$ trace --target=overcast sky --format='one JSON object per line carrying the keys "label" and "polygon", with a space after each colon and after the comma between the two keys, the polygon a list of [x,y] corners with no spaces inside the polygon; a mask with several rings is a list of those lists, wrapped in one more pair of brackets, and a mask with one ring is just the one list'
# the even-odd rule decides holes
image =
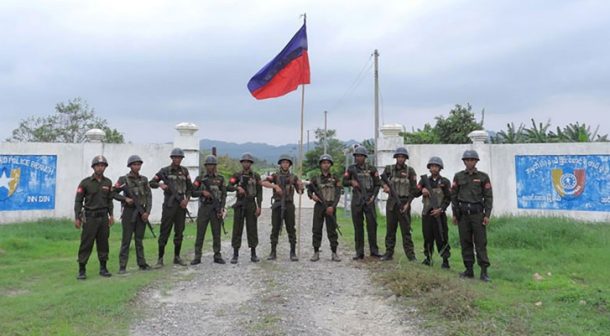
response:
{"label": "overcast sky", "polygon": [[199,137],[238,142],[295,143],[299,137],[300,91],[279,98],[257,101],[246,90],[247,80],[282,49],[301,25],[300,13],[307,12],[311,84],[306,86],[305,129],[323,127],[323,110],[329,110],[328,126],[337,130],[339,138],[361,140],[373,136],[373,92],[372,51],[379,48],[382,123],[401,123],[409,130],[433,121],[436,115],[446,115],[453,105],[470,103],[478,114],[484,107],[486,129],[502,130],[508,122],[527,123],[532,117],[541,122],[550,119],[555,126],[578,121],[601,126],[602,133],[610,133],[610,69],[610,1],[344,1],[113,1],[1,1],[0,8],[0,139],[5,139],[24,117],[52,114],[55,104],[80,96],[114,127],[123,132],[127,140],[137,143],[173,141],[175,124],[186,120],[200,125]]}

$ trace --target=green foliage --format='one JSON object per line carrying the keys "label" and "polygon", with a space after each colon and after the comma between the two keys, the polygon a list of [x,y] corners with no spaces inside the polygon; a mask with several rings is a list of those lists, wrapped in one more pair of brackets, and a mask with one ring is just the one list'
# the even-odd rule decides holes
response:
{"label": "green foliage", "polygon": [[506,131],[502,130],[496,134],[496,137],[494,142],[499,143],[505,143],[510,144],[521,143],[525,142],[526,138],[525,133],[525,128],[523,124],[520,124],[516,129],[514,123],[508,123]]}
{"label": "green foliage", "polygon": [[79,96],[65,104],[60,102],[56,105],[54,114],[43,117],[32,117],[22,120],[17,128],[13,130],[12,135],[7,141],[20,142],[48,142],[71,143],[79,143],[83,141],[85,137],[85,133],[92,128],[102,129],[106,134],[105,143],[124,143],[124,137],[118,130],[110,128],[106,120],[96,116],[94,109],[89,107],[88,103]]}
{"label": "green foliage", "polygon": [[434,132],[441,143],[446,144],[461,144],[470,143],[470,140],[468,136],[472,131],[484,129],[482,123],[476,122],[474,112],[473,114],[471,104],[467,104],[466,107],[457,104],[450,112],[448,117],[438,116],[436,118],[436,124],[434,128]]}
{"label": "green foliage", "polygon": [[517,129],[513,123],[507,124],[507,131],[503,130],[497,133],[494,139],[494,143],[550,143],[561,142],[565,143],[580,142],[608,142],[608,134],[602,135],[598,134],[599,128],[599,124],[593,132],[590,126],[578,122],[569,124],[562,128],[556,126],[556,132],[550,131],[551,127],[550,119],[546,123],[538,122],[531,118],[531,127],[527,128],[521,123]]}
{"label": "green foliage", "polygon": [[406,143],[411,144],[435,144],[439,143],[439,139],[437,137],[433,127],[428,123],[426,123],[423,129],[412,130],[411,132],[405,132],[401,134],[405,140]]}
{"label": "green foliage", "polygon": [[[313,149],[305,153],[305,159],[303,165],[303,172],[304,176],[309,177],[319,171],[319,159],[322,154],[324,154],[324,130],[319,128],[315,132],[315,145]],[[345,169],[345,162],[344,146],[342,142],[336,138],[336,130],[327,130],[327,153],[331,155],[334,163],[331,170],[334,173],[342,174]]]}

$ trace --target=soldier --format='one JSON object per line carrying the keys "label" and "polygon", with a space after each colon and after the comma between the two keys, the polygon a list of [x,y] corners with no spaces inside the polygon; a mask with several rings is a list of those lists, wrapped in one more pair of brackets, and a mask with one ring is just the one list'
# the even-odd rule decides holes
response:
{"label": "soldier", "polygon": [[104,277],[110,277],[111,275],[107,268],[107,263],[109,251],[109,246],[108,242],[110,226],[114,223],[113,213],[112,188],[112,181],[103,175],[108,163],[104,156],[98,155],[93,158],[91,165],[94,172],[92,176],[84,178],[79,184],[76,194],[74,210],[75,212],[75,226],[77,230],[82,228],[81,239],[78,254],[79,271],[77,279],[82,280],[86,279],[86,265],[92,251],[95,241],[100,267],[99,274]]}
{"label": "soldier", "polygon": [[166,245],[173,226],[174,228],[174,264],[186,266],[186,263],[180,258],[180,254],[183,237],[183,233],[185,226],[185,218],[187,214],[187,208],[190,197],[192,193],[192,184],[187,167],[180,166],[185,154],[181,148],[174,148],[171,152],[170,157],[172,161],[171,165],[163,168],[152,178],[149,184],[151,188],[161,188],[164,192],[164,200],[162,212],[161,225],[158,243],[159,248],[157,264],[154,266],[158,268],[163,266],[163,259]]}
{"label": "soldier", "polygon": [[[150,268],[145,259],[144,254],[143,240],[149,215],[152,207],[152,194],[147,177],[139,174],[144,161],[137,155],[131,155],[127,161],[127,167],[131,168],[128,174],[120,177],[115,185],[115,189],[116,193],[114,198],[122,202],[123,211],[122,214],[122,239],[119,257],[119,274],[125,274],[128,260],[131,239],[135,232],[136,259],[140,270],[149,270]],[[123,195],[118,194],[122,191]]]}
{"label": "soldier", "polygon": [[417,186],[419,191],[417,195],[423,195],[422,229],[424,240],[424,253],[426,257],[422,263],[426,265],[430,266],[434,249],[434,242],[436,241],[437,250],[443,259],[441,267],[445,269],[449,269],[450,246],[448,240],[448,229],[446,213],[445,212],[451,202],[450,181],[446,178],[441,176],[440,172],[444,167],[442,159],[436,156],[430,158],[427,167],[430,172],[430,176],[423,175]]}
{"label": "soldier", "polygon": [[351,186],[352,190],[351,211],[354,228],[356,254],[352,260],[359,260],[364,259],[364,217],[366,217],[368,238],[371,257],[382,257],[379,253],[376,236],[377,225],[376,218],[376,209],[375,204],[376,196],[380,188],[380,182],[379,175],[375,167],[366,163],[368,152],[365,147],[360,146],[355,149],[353,154],[355,161],[354,165],[349,166],[344,175],[343,184],[346,187]]}
{"label": "soldier", "polygon": [[295,189],[298,193],[303,194],[303,185],[299,178],[290,172],[290,168],[293,162],[290,156],[284,154],[278,159],[279,171],[271,175],[266,180],[261,182],[262,186],[273,189],[272,222],[272,231],[270,236],[271,244],[271,251],[267,260],[275,260],[277,256],[276,251],[279,233],[281,229],[283,222],[285,222],[290,245],[290,261],[299,261],[296,252],[295,208],[293,200]]}
{"label": "soldier", "polygon": [[477,262],[481,269],[480,279],[486,282],[491,281],[486,269],[490,266],[486,248],[487,242],[486,231],[493,204],[492,188],[489,176],[485,173],[477,170],[476,165],[479,160],[478,152],[472,150],[466,150],[462,157],[466,169],[455,174],[452,187],[451,194],[453,217],[453,222],[458,225],[462,256],[466,270],[460,274],[460,278],[474,278],[473,266],[475,257],[475,249]]}
{"label": "soldier", "polygon": [[396,243],[396,235],[399,224],[402,236],[402,247],[409,261],[415,261],[416,257],[414,251],[414,247],[411,235],[411,222],[410,205],[417,191],[416,183],[417,176],[414,169],[406,164],[409,157],[407,149],[403,147],[398,147],[393,156],[396,160],[396,164],[386,166],[382,175],[383,191],[390,194],[386,204],[386,212],[387,230],[385,239],[386,251],[381,260],[392,260]]}
{"label": "soldier", "polygon": [[308,188],[308,195],[315,203],[314,209],[312,231],[313,235],[312,238],[314,253],[310,260],[314,262],[319,260],[319,250],[323,234],[322,229],[325,220],[326,222],[326,229],[332,253],[331,261],[341,261],[337,253],[338,239],[337,231],[336,208],[341,196],[341,181],[339,177],[331,173],[330,169],[333,164],[332,156],[325,154],[319,158],[320,175],[314,176],[310,181]]}
{"label": "soldier", "polygon": [[199,207],[197,217],[197,231],[195,245],[195,255],[190,264],[196,265],[201,263],[202,248],[206,230],[210,221],[213,238],[213,249],[214,253],[213,262],[221,264],[226,264],[220,253],[221,245],[220,233],[222,223],[225,213],[226,189],[223,176],[216,173],[217,159],[214,155],[208,155],[204,160],[205,172],[196,177],[193,187],[192,196],[199,197]]}
{"label": "soldier", "polygon": [[257,262],[260,260],[256,253],[256,248],[258,244],[257,218],[261,215],[262,195],[261,176],[252,170],[252,165],[255,161],[251,153],[243,153],[240,160],[243,170],[232,175],[226,190],[237,192],[235,205],[233,205],[234,211],[234,219],[232,235],[232,245],[234,252],[231,263],[235,265],[238,261],[239,250],[242,242],[242,235],[245,221],[247,236],[248,246],[251,250],[251,262]]}

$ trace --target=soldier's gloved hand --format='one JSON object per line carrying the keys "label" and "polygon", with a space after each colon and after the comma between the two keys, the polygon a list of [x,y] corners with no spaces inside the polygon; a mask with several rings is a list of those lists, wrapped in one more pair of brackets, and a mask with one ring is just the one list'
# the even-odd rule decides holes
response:
{"label": "soldier's gloved hand", "polygon": [[159,186],[162,190],[165,190],[169,187],[164,183],[160,183]]}
{"label": "soldier's gloved hand", "polygon": [[383,191],[386,193],[390,193],[390,189],[388,185],[386,184],[384,184],[383,187]]}
{"label": "soldier's gloved hand", "polygon": [[82,222],[80,218],[76,218],[74,224],[76,229],[80,229],[82,225]]}
{"label": "soldier's gloved hand", "polygon": [[312,194],[312,197],[311,197],[313,201],[318,202],[320,202],[321,201],[319,197],[315,194]]}
{"label": "soldier's gloved hand", "polygon": [[326,215],[328,216],[332,216],[334,212],[334,208],[332,207],[327,207],[326,211]]}
{"label": "soldier's gloved hand", "polygon": [[483,225],[486,226],[489,224],[489,217],[484,217],[483,220]]}
{"label": "soldier's gloved hand", "polygon": [[109,227],[113,225],[114,223],[114,218],[113,216],[109,216]]}
{"label": "soldier's gloved hand", "polygon": [[237,190],[238,194],[243,195],[247,194],[246,193],[245,189],[243,187],[239,186],[237,186]]}
{"label": "soldier's gloved hand", "polygon": [[422,191],[423,198],[424,197],[429,197],[430,195],[430,193],[428,189],[427,188],[423,188]]}
{"label": "soldier's gloved hand", "polygon": [[442,214],[442,210],[439,208],[435,209],[433,209],[430,213],[432,216],[437,217],[441,215]]}
{"label": "soldier's gloved hand", "polygon": [[180,202],[180,207],[184,209],[186,209],[186,208],[188,204],[188,200],[185,199]]}
{"label": "soldier's gloved hand", "polygon": [[145,222],[148,221],[149,215],[150,214],[146,212],[144,213],[143,213],[141,217],[143,218],[141,219]]}
{"label": "soldier's gloved hand", "polygon": [[357,188],[360,189],[360,187],[357,181],[355,180],[351,180],[351,185],[353,188]]}
{"label": "soldier's gloved hand", "polygon": [[208,191],[207,190],[203,190],[202,195],[206,198],[212,198],[212,194]]}
{"label": "soldier's gloved hand", "polygon": [[458,220],[456,216],[453,216],[452,218],[452,222],[455,226],[456,225],[458,224]]}
{"label": "soldier's gloved hand", "polygon": [[130,205],[134,203],[133,199],[126,197],[125,200],[126,203]]}
{"label": "soldier's gloved hand", "polygon": [[261,208],[259,207],[257,207],[255,212],[255,216],[258,217],[261,215]]}

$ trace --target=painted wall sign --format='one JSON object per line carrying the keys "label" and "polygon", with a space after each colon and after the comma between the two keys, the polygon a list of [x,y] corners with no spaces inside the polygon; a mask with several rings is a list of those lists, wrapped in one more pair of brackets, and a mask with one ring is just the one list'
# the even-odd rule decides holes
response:
{"label": "painted wall sign", "polygon": [[12,155],[0,154],[0,211],[31,210],[46,210],[55,208],[56,175],[57,155]]}

